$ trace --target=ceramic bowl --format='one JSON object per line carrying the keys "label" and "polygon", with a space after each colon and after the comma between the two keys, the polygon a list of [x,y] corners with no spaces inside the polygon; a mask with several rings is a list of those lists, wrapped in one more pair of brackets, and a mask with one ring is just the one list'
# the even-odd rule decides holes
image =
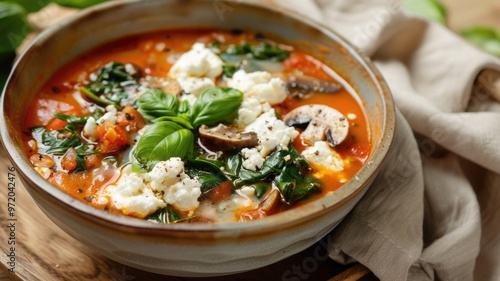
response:
{"label": "ceramic bowl", "polygon": [[[0,126],[1,138],[10,159],[15,166],[24,185],[44,213],[62,229],[81,242],[115,261],[144,270],[164,274],[182,276],[209,276],[231,274],[266,266],[305,249],[333,230],[361,198],[375,177],[392,141],[395,124],[395,115],[392,97],[385,83],[370,61],[333,31],[298,14],[267,4],[248,4],[223,1],[234,8],[221,14],[214,1],[153,0],[149,1],[114,1],[85,10],[68,20],[63,21],[42,33],[21,56],[17,62],[2,96]],[[46,181],[34,170],[22,149],[21,123],[27,111],[27,106],[35,94],[53,73],[64,64],[86,51],[107,42],[130,35],[163,29],[188,27],[209,27],[227,29],[239,29],[263,33],[287,42],[300,42],[299,47],[320,56],[349,82],[357,92],[370,122],[372,150],[367,162],[356,175],[337,191],[320,199],[291,210],[263,219],[249,222],[228,224],[158,224],[123,216],[114,215],[79,202]]]}

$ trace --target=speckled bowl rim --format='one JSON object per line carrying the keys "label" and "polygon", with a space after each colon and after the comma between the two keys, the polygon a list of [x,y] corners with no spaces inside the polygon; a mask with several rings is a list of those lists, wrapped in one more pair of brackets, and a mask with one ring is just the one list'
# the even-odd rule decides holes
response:
{"label": "speckled bowl rim", "polygon": [[[95,208],[73,198],[45,180],[34,170],[24,154],[13,145],[13,139],[8,133],[5,118],[1,118],[0,123],[1,140],[11,161],[15,164],[23,178],[36,184],[35,191],[45,193],[55,199],[53,203],[65,205],[70,211],[78,213],[80,217],[94,222],[106,227],[118,228],[124,231],[162,235],[169,232],[182,233],[196,232],[202,238],[204,233],[212,237],[239,237],[261,235],[278,232],[307,222],[318,216],[322,216],[348,201],[353,197],[364,190],[377,173],[391,146],[395,130],[395,109],[393,99],[389,89],[382,76],[368,57],[338,34],[322,24],[314,21],[288,9],[264,3],[248,3],[238,2],[240,9],[246,6],[254,6],[271,10],[285,15],[316,29],[346,49],[351,57],[365,69],[369,75],[369,79],[373,80],[383,98],[382,111],[385,115],[379,141],[375,146],[365,164],[355,175],[356,179],[351,179],[335,192],[296,208],[266,218],[253,221],[237,223],[205,224],[159,224],[124,216],[116,215]],[[60,22],[42,32],[19,57],[4,89],[0,105],[0,116],[4,116],[4,99],[11,86],[9,82],[14,73],[25,57],[29,56],[31,47],[42,44],[57,34],[58,30],[66,26],[77,24],[80,20],[90,17],[95,13],[112,13],[113,8],[125,5],[137,5],[141,0],[129,0],[108,2],[82,11],[70,18]]]}

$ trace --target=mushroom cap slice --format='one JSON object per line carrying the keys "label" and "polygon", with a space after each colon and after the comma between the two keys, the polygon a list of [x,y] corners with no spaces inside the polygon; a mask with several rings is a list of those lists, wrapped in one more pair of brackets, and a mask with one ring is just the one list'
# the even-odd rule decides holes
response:
{"label": "mushroom cap slice", "polygon": [[347,118],[337,110],[326,105],[312,104],[298,107],[285,115],[283,120],[288,126],[307,125],[307,128],[301,133],[300,137],[306,144],[313,145],[317,141],[322,141],[327,140],[330,146],[334,147],[344,142],[348,136],[349,130],[349,124]]}
{"label": "mushroom cap slice", "polygon": [[289,96],[295,98],[299,99],[303,99],[314,93],[325,93],[330,94],[335,93],[342,89],[342,85],[338,83],[319,80],[315,78],[303,75],[292,75],[285,78],[286,84],[286,91]]}
{"label": "mushroom cap slice", "polygon": [[258,140],[256,132],[243,132],[242,128],[238,126],[227,126],[223,124],[219,124],[218,126],[210,128],[203,124],[199,129],[199,135],[202,143],[208,147],[220,151],[228,151],[237,149],[241,149],[247,147],[253,147],[258,144]]}

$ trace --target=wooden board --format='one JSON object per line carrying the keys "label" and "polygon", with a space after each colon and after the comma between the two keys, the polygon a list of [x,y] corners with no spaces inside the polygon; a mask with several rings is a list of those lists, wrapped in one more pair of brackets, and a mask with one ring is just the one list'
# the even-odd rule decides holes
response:
{"label": "wooden board", "polygon": [[[0,268],[13,280],[45,281],[58,280],[144,280],[152,281],[159,280],[198,280],[194,278],[184,278],[163,276],[146,272],[119,264],[91,250],[71,237],[61,230],[48,219],[37,206],[20,182],[18,173],[9,171],[12,167],[1,146],[0,153],[0,221],[2,226],[0,230]],[[358,280],[359,276],[364,276],[370,273],[360,265],[351,268],[337,264],[326,257],[326,251],[321,244],[317,243],[305,251],[270,266],[249,272],[231,276],[204,279],[208,280],[261,280],[264,276],[266,280],[298,280],[291,277],[295,277],[299,280],[327,280],[335,276],[339,276],[336,280]],[[15,198],[15,207],[11,216],[8,211],[9,177],[14,178],[15,188],[11,198]],[[10,248],[9,241],[14,241],[15,266],[13,272],[9,271],[9,259]],[[15,228],[9,230],[8,224],[13,224]],[[0,281],[9,279],[0,275]]]}

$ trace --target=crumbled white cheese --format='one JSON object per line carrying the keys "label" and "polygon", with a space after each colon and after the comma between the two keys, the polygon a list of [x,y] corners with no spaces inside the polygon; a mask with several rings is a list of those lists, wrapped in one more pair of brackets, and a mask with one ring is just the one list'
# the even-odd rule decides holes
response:
{"label": "crumbled white cheese", "polygon": [[96,141],[98,136],[97,135],[97,124],[96,120],[92,117],[89,117],[86,122],[83,129],[83,135],[91,141]]}
{"label": "crumbled white cheese", "polygon": [[329,146],[327,142],[323,141],[316,141],[313,146],[308,147],[301,153],[307,161],[315,165],[322,166],[332,171],[340,171],[344,169],[344,163],[340,155]]}
{"label": "crumbled white cheese", "polygon": [[263,102],[267,102],[271,104],[278,104],[284,101],[287,96],[285,86],[285,82],[280,78],[273,78],[269,72],[259,71],[248,73],[243,70],[238,70],[228,82],[228,86],[234,88],[238,89],[244,93],[246,97],[254,97]]}
{"label": "crumbled white cheese", "polygon": [[266,103],[261,103],[258,99],[253,97],[245,98],[242,102],[241,106],[238,110],[238,115],[235,121],[236,125],[245,126],[251,123],[263,112],[267,111],[272,108],[269,103],[265,102]]}
{"label": "crumbled white cheese", "polygon": [[212,79],[212,80],[221,75],[223,70],[223,61],[210,49],[205,47],[204,43],[195,43],[191,50],[181,55],[179,58],[171,68],[169,74],[171,78],[192,77],[206,77]]}
{"label": "crumbled white cheese", "polygon": [[117,183],[106,188],[105,195],[108,195],[111,199],[113,206],[126,215],[132,215],[141,218],[143,218],[161,208],[166,207],[166,205],[164,201],[156,197],[152,190],[146,185],[140,175],[131,172],[131,166],[129,165],[123,169],[121,176]]}
{"label": "crumbled white cheese", "polygon": [[257,148],[261,156],[265,157],[279,146],[283,147],[287,147],[290,142],[300,134],[294,127],[289,127],[281,120],[276,117],[275,110],[272,108],[262,114],[252,123],[245,127],[245,132],[255,132],[257,135],[259,144]]}
{"label": "crumbled white cheese", "polygon": [[239,189],[239,191],[240,193],[249,198],[255,195],[255,188],[252,186],[244,186]]}
{"label": "crumbled white cheese", "polygon": [[108,121],[115,125],[116,121],[116,111],[108,112],[106,113],[101,117],[97,120],[96,121],[97,124],[100,124],[106,122],[104,121]]}
{"label": "crumbled white cheese", "polygon": [[241,154],[244,160],[243,159],[242,165],[243,167],[249,170],[255,171],[263,166],[265,159],[260,153],[257,148],[244,148],[241,150]]}
{"label": "crumbled white cheese", "polygon": [[185,211],[194,211],[199,205],[198,199],[201,194],[201,183],[196,178],[192,179],[184,172],[184,164],[180,158],[175,157],[168,160],[157,163],[151,172],[144,176],[146,180],[148,180],[150,185],[153,190],[162,192],[165,202],[172,205],[178,209]]}
{"label": "crumbled white cheese", "polygon": [[209,88],[211,88],[215,86],[214,82],[210,79],[205,77],[206,78],[188,77],[181,77],[177,79],[182,89],[185,93],[189,93],[194,96],[197,97],[205,90]]}

